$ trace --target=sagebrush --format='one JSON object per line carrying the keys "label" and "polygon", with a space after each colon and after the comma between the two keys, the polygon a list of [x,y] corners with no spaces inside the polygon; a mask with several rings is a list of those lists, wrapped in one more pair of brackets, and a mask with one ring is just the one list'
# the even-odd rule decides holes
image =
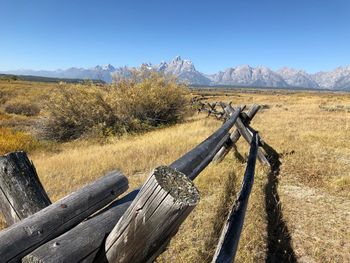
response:
{"label": "sagebrush", "polygon": [[51,95],[46,107],[47,115],[41,120],[39,125],[41,134],[47,139],[52,139],[60,141],[65,141],[75,139],[85,135],[94,135],[101,136],[116,135],[128,132],[140,131],[161,125],[175,123],[183,119],[187,111],[188,106],[187,90],[185,86],[176,83],[176,81],[167,79],[157,74],[153,74],[140,82],[131,80],[127,81],[122,81],[114,85],[101,87],[101,86],[68,85],[58,87]]}

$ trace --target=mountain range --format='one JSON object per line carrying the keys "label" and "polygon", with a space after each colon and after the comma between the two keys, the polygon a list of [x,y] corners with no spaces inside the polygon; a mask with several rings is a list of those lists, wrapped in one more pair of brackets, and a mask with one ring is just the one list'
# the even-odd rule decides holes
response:
{"label": "mountain range", "polygon": [[11,74],[25,76],[27,75],[32,76],[36,76],[52,78],[73,79],[85,79],[102,80],[106,82],[112,82],[112,73],[117,70],[111,65],[109,64],[104,66],[97,66],[93,68],[80,68],[72,67],[64,70],[60,69],[51,71],[45,70],[20,70],[4,71],[0,72],[6,74]]}
{"label": "mountain range", "polygon": [[28,75],[61,78],[97,79],[105,81],[109,83],[114,79],[127,78],[131,76],[132,70],[141,68],[153,71],[161,72],[167,75],[175,75],[179,81],[188,83],[192,85],[211,86],[225,85],[230,86],[267,87],[290,88],[325,89],[338,90],[350,90],[350,66],[339,67],[331,71],[325,72],[319,72],[314,74],[310,74],[304,71],[285,67],[279,70],[274,71],[264,66],[252,67],[248,65],[243,65],[226,69],[213,74],[205,74],[197,71],[192,61],[178,57],[169,62],[162,62],[156,65],[145,63],[138,67],[122,67],[116,68],[109,64],[104,66],[97,66],[93,68],[70,68],[65,70],[45,71],[21,70],[2,72],[3,73],[19,75]]}

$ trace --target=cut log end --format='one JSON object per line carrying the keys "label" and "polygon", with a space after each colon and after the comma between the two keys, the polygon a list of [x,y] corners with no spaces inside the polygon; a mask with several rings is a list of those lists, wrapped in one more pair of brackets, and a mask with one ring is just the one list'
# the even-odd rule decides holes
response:
{"label": "cut log end", "polygon": [[187,205],[192,206],[196,205],[199,201],[200,197],[199,198],[199,193],[197,189],[194,185],[192,181],[188,179],[186,175],[170,167],[166,166],[162,166],[155,168],[153,175],[154,175],[159,185],[173,197],[176,202],[182,203]]}
{"label": "cut log end", "polygon": [[108,236],[106,240],[104,250],[100,251],[95,262],[133,262],[137,263],[146,262],[152,262],[166,246],[171,238],[175,235],[179,227],[186,218],[195,207],[199,201],[199,192],[190,179],[184,174],[173,168],[165,166],[161,166],[154,169],[150,175],[134,200]]}

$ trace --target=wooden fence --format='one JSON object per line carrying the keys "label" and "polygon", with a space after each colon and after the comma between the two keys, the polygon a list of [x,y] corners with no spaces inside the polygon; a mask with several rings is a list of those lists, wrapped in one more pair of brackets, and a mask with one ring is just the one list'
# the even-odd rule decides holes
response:
{"label": "wooden fence", "polygon": [[[168,166],[156,167],[143,185],[118,199],[118,197],[128,189],[128,179],[118,171],[113,171],[90,184],[54,203],[51,202],[40,181],[33,164],[24,152],[16,152],[0,157],[0,207],[8,227],[0,232],[0,262],[151,262],[164,250],[183,222],[199,202],[200,195],[193,181],[211,161],[220,162],[231,149],[236,149],[235,144],[242,136],[250,145],[250,151],[241,190],[223,227],[213,262],[233,262],[236,252],[250,193],[253,185],[256,158],[264,165],[270,166],[264,151],[260,147],[261,140],[257,132],[249,124],[261,107],[257,105],[251,106],[248,112],[244,112],[245,106],[233,108],[232,103],[205,103],[200,99],[195,100],[198,110],[223,120],[223,125],[199,145]],[[233,125],[237,129],[230,134]]]}

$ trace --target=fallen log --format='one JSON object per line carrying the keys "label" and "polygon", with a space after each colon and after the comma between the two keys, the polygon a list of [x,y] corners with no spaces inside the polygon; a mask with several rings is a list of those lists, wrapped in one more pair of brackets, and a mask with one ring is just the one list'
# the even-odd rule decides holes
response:
{"label": "fallen log", "polygon": [[0,208],[7,224],[9,226],[37,212],[51,204],[51,202],[38,177],[34,166],[27,156],[25,152],[13,152],[0,157]]}
{"label": "fallen log", "polygon": [[[224,145],[218,152],[213,159],[213,161],[217,162],[221,162],[232,148],[234,144],[238,141],[241,136],[240,132],[236,129],[230,136],[230,137],[226,142]],[[255,117],[256,113],[259,111],[260,107],[259,105],[253,105],[251,109],[248,111],[247,116],[245,120],[240,120],[244,123],[245,123],[249,124],[251,120]],[[222,107],[224,106],[223,104]]]}
{"label": "fallen log", "polygon": [[36,213],[0,232],[0,258],[2,262],[16,262],[44,243],[56,237],[70,229],[92,214],[102,208],[109,203],[128,188],[128,179],[119,172],[112,172],[62,199],[56,202]]}
{"label": "fallen log", "polygon": [[222,231],[220,236],[218,245],[214,256],[212,262],[219,263],[230,263],[234,261],[235,256],[239,241],[244,221],[245,214],[247,207],[250,193],[253,186],[254,178],[259,139],[257,133],[253,133],[253,138],[251,144],[247,165],[244,176],[241,189],[228,217]]}
{"label": "fallen log", "polygon": [[105,250],[96,257],[96,262],[150,262],[154,260],[162,250],[172,236],[176,233],[178,228],[197,204],[199,200],[199,192],[187,176],[170,167],[162,166],[155,169],[151,174],[130,206],[106,239]]}

